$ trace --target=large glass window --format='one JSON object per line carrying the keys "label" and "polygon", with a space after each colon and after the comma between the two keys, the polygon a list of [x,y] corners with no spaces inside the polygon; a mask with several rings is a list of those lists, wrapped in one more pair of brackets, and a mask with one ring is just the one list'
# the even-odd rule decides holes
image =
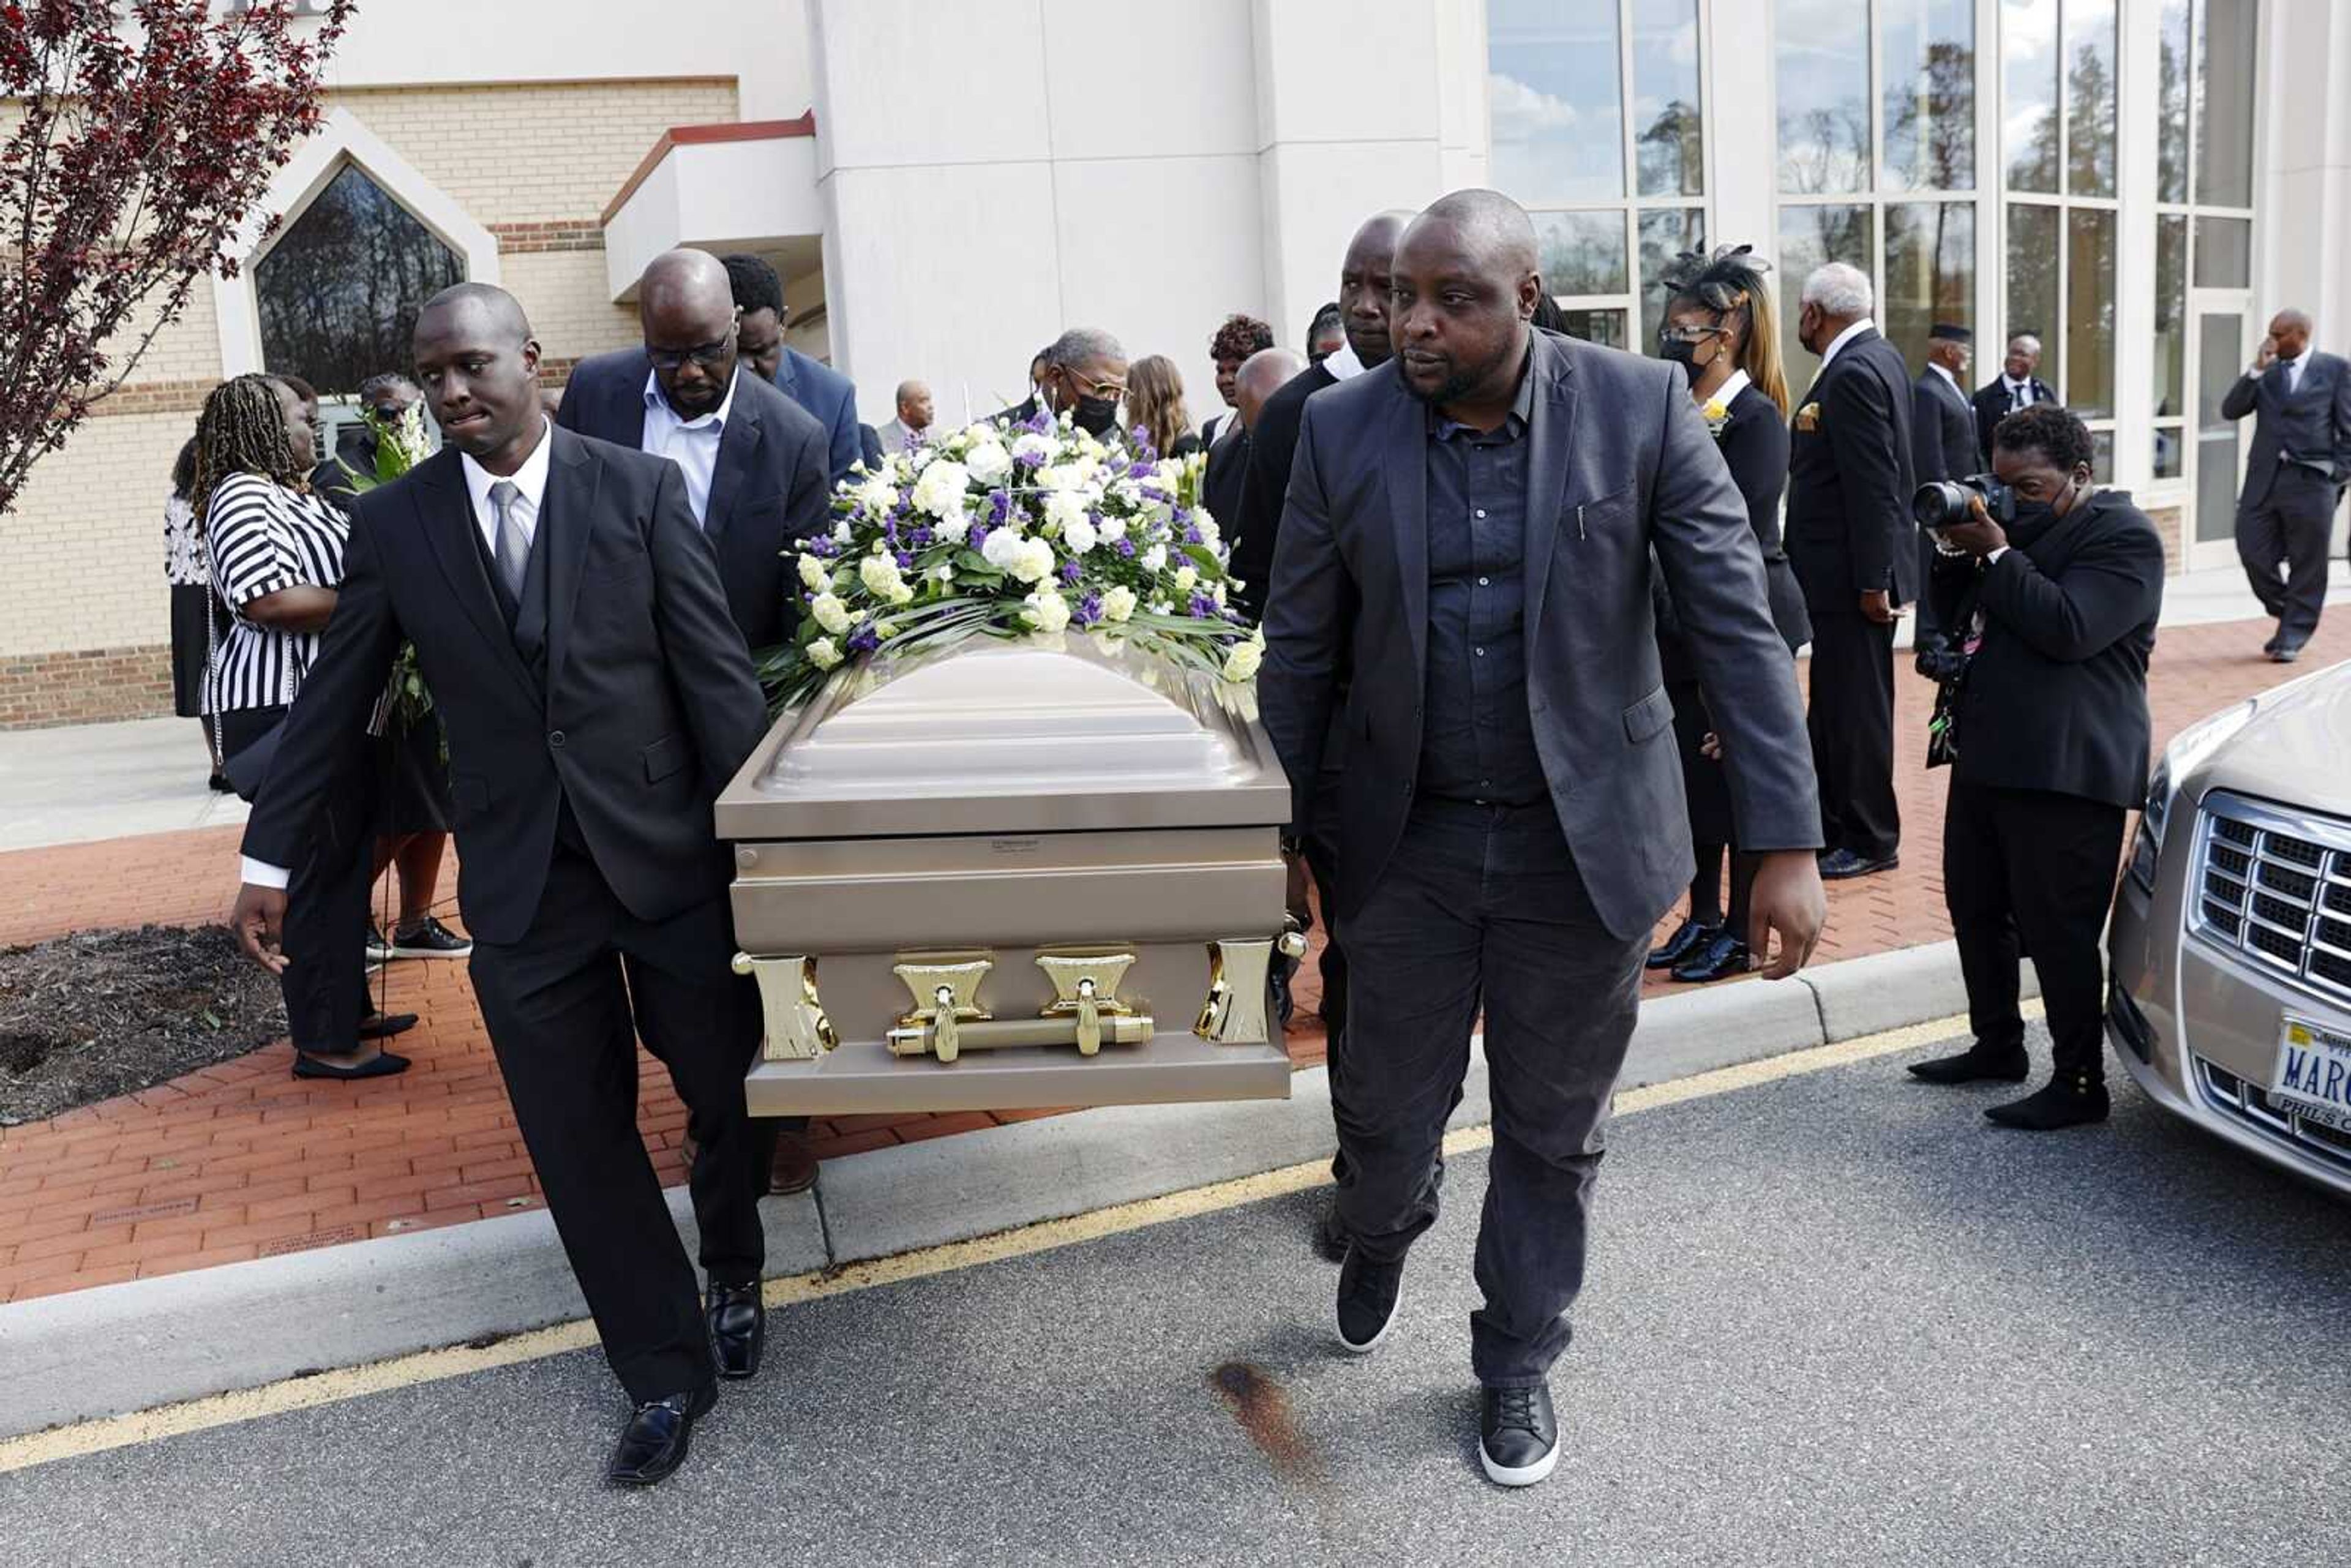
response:
{"label": "large glass window", "polygon": [[2200,0],[2196,7],[2199,44],[2195,80],[2198,154],[2195,201],[2203,204],[2244,208],[2252,205],[2253,91],[2257,78],[2256,41],[2258,20],[2257,0]]}
{"label": "large glass window", "polygon": [[2115,0],[2064,0],[2066,191],[2069,194],[2112,198],[2116,193],[2116,18]]}
{"label": "large glass window", "polygon": [[2068,211],[2064,362],[2066,370],[2064,401],[2085,423],[2110,420],[2115,413],[2113,377],[2114,358],[2116,214],[2112,209],[2075,207]]}
{"label": "large glass window", "polygon": [[2026,334],[2040,340],[2043,354],[2036,374],[2055,388],[2063,385],[2064,340],[2060,331],[2060,208],[2051,204],[2011,204],[2006,210],[2006,258],[2005,319],[2001,343],[1986,345],[1987,361],[2011,338]]}
{"label": "large glass window", "polygon": [[326,396],[352,393],[368,375],[411,366],[413,320],[427,298],[466,276],[460,257],[355,164],[346,163],[293,220],[253,271],[264,363],[271,371],[301,375]]}
{"label": "large glass window", "polygon": [[1778,9],[1776,66],[1781,191],[1789,193],[1813,194],[1866,191],[1872,183],[1868,0],[1784,0]]}
{"label": "large glass window", "polygon": [[1842,261],[1872,272],[1876,246],[1876,207],[1865,204],[1814,204],[1782,208],[1779,298],[1784,371],[1792,392],[1801,392],[1818,371],[1818,361],[1796,339],[1802,281],[1816,268],[1831,261]]}
{"label": "large glass window", "polygon": [[1702,248],[1705,235],[1702,37],[1698,0],[1488,0],[1488,69],[1493,183],[1530,207],[1539,234],[1541,277],[1575,334],[1616,346],[1646,347],[1663,308],[1657,287],[1680,250]]}
{"label": "large glass window", "polygon": [[2010,191],[2057,193],[2061,129],[2059,104],[2059,0],[2002,0],[2001,15],[2003,94],[2001,125],[2002,154]]}
{"label": "large glass window", "polygon": [[1882,0],[1879,23],[1885,83],[1883,110],[1884,185],[1901,190],[1971,191],[1975,184],[1975,66],[1973,0]]}
{"label": "large glass window", "polygon": [[1963,323],[1973,319],[1976,279],[1974,204],[1969,202],[1889,204],[1885,208],[1885,284],[1878,316],[1888,339],[1904,345],[1926,343],[1930,327],[1938,322]]}

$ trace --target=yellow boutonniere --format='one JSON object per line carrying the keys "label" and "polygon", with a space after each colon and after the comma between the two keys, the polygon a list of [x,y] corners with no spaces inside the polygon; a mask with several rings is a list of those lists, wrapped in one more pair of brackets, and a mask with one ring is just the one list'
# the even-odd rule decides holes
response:
{"label": "yellow boutonniere", "polygon": [[1821,411],[1818,402],[1809,402],[1800,408],[1795,418],[1795,428],[1801,432],[1811,432],[1819,429]]}
{"label": "yellow boutonniere", "polygon": [[1701,412],[1712,435],[1719,439],[1729,419],[1729,412],[1727,406],[1719,400],[1710,400],[1703,405]]}

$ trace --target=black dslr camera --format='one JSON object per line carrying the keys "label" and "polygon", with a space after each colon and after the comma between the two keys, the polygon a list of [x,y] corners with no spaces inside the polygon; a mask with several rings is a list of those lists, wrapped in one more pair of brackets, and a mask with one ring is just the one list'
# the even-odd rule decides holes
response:
{"label": "black dslr camera", "polygon": [[2004,526],[2014,520],[2016,499],[2013,489],[1987,472],[1953,481],[1931,482],[1917,489],[1912,501],[1913,518],[1920,528],[1932,531],[1942,531],[1966,523],[1970,517],[1970,501],[1971,494],[1981,497],[1992,520]]}

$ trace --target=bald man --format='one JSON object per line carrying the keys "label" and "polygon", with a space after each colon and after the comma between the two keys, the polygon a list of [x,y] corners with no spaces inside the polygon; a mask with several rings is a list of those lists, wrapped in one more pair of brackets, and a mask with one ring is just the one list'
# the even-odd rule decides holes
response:
{"label": "bald man", "polygon": [[2250,585],[2277,626],[2262,650],[2273,663],[2294,664],[2316,629],[2325,597],[2331,519],[2351,476],[2351,368],[2343,358],[2314,350],[2310,316],[2291,308],[2276,314],[2252,363],[2222,398],[2220,413],[2231,421],[2258,415],[2234,524],[2238,551]]}
{"label": "bald man", "polygon": [[1761,852],[1748,937],[1775,979],[1793,974],[1813,948],[1825,911],[1817,869],[1818,804],[1793,666],[1771,621],[1762,560],[1740,496],[1677,367],[1530,329],[1543,287],[1528,215],[1496,192],[1448,195],[1414,220],[1395,248],[1388,365],[1314,394],[1304,407],[1268,601],[1260,706],[1293,787],[1293,828],[1331,810],[1315,799],[1329,735],[1347,737],[1337,796],[1336,913],[1350,962],[1347,1039],[1332,1082],[1343,1155],[1337,1209],[1348,1242],[1334,1312],[1343,1347],[1369,1353],[1390,1330],[1409,1246],[1437,1218],[1439,1143],[1482,1011],[1495,1135],[1475,1266],[1484,1304],[1471,1317],[1471,1364],[1484,1392],[1479,1446],[1486,1475],[1505,1486],[1540,1482],[1557,1462],[1559,1433],[1546,1383],[1584,1275],[1587,1218],[1607,1110],[1631,1036],[1650,930],[1687,884],[1694,862],[1650,606],[1651,559],[1661,563],[1719,727],[1741,845]]}
{"label": "bald man", "polygon": [[926,440],[934,419],[934,402],[930,388],[919,380],[902,381],[894,391],[895,417],[879,428],[881,449],[884,455],[894,454]]}
{"label": "bald man", "polygon": [[[244,883],[231,922],[248,953],[270,967],[308,959],[283,950],[285,866],[323,808],[360,788],[371,754],[366,727],[402,643],[413,643],[445,729],[474,986],[520,1132],[608,1358],[634,1408],[605,1473],[617,1485],[658,1482],[685,1458],[691,1426],[715,1402],[717,1377],[749,1376],[761,1359],[759,1167],[742,1086],[759,1039],[756,995],[731,972],[730,854],[711,832],[715,799],[766,731],[765,704],[678,465],[550,425],[538,402],[539,348],[513,297],[484,284],[461,284],[427,302],[413,328],[414,365],[445,444],[403,478],[360,496],[336,608],[244,835]],[[668,1067],[699,1146],[690,1181],[708,1293],[706,1307],[635,1124],[639,1040]]]}

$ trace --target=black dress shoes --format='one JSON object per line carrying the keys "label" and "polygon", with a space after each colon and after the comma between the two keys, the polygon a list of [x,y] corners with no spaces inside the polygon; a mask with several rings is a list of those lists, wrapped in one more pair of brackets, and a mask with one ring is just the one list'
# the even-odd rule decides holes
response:
{"label": "black dress shoes", "polygon": [[1748,944],[1725,930],[1712,933],[1704,945],[1670,970],[1670,979],[1682,983],[1707,983],[1746,974],[1751,966]]}
{"label": "black dress shoes", "polygon": [[1391,1326],[1399,1298],[1403,1264],[1401,1260],[1390,1263],[1367,1260],[1359,1249],[1351,1247],[1340,1270],[1335,1315],[1342,1347],[1355,1354],[1368,1354],[1382,1341]]}
{"label": "black dress shoes", "polygon": [[1716,935],[1718,929],[1686,918],[1663,944],[1650,951],[1644,966],[1649,970],[1670,969],[1681,964],[1706,945],[1709,938]]}
{"label": "black dress shoes", "polygon": [[1819,873],[1824,881],[1855,878],[1894,869],[1899,865],[1898,855],[1890,854],[1882,858],[1865,858],[1848,849],[1838,848],[1819,861]]}
{"label": "black dress shoes", "polygon": [[2266,655],[2274,653],[2280,645],[2282,634],[2273,634],[2262,646],[2262,652]]}
{"label": "black dress shoes", "polygon": [[614,1450],[605,1473],[608,1484],[625,1487],[653,1486],[671,1476],[687,1458],[692,1424],[716,1406],[716,1386],[708,1385],[700,1390],[640,1405],[632,1416]]}
{"label": "black dress shoes", "polygon": [[2024,1130],[2045,1131],[2105,1121],[2111,1109],[2108,1092],[2104,1083],[2085,1071],[2060,1071],[2051,1083],[2022,1100],[1987,1108],[1984,1115],[1997,1124]]}
{"label": "black dress shoes", "polygon": [[1529,1487],[1548,1478],[1559,1458],[1558,1433],[1552,1403],[1546,1385],[1522,1388],[1485,1387],[1480,1425],[1480,1462],[1488,1479],[1506,1487]]}
{"label": "black dress shoes", "polygon": [[1982,1081],[2022,1082],[2029,1074],[2030,1060],[2022,1045],[2005,1050],[1988,1047],[1979,1040],[1964,1052],[1910,1064],[1907,1071],[1916,1077],[1930,1083],[1952,1085]]}
{"label": "black dress shoes", "polygon": [[744,1380],[756,1375],[760,1365],[764,1342],[764,1307],[758,1281],[732,1284],[712,1283],[707,1290],[706,1318],[719,1377]]}
{"label": "black dress shoes", "polygon": [[2303,651],[2303,644],[2298,643],[2287,643],[2282,641],[2267,651],[2270,662],[2283,664],[2298,662]]}

